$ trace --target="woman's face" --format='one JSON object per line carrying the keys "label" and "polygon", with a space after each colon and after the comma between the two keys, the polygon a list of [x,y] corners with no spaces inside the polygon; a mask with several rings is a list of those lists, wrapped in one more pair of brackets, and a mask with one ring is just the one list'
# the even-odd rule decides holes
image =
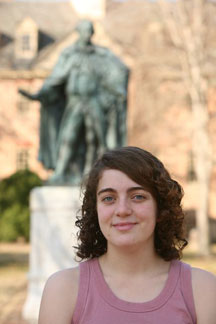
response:
{"label": "woman's face", "polygon": [[116,247],[120,248],[127,247],[136,247],[140,246],[145,247],[149,246],[152,249],[154,249],[154,233],[156,222],[156,215],[157,211],[156,202],[151,193],[139,184],[135,182],[124,173],[118,170],[112,169],[104,170],[98,184],[97,193],[97,211],[100,228],[107,241],[107,247]]}

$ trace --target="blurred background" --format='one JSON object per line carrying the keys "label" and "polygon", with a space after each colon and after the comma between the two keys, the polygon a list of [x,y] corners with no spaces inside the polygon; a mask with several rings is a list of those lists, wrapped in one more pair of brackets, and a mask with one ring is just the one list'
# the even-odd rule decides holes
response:
{"label": "blurred background", "polygon": [[0,324],[18,324],[25,323],[21,314],[26,295],[29,253],[30,249],[29,238],[30,213],[29,208],[29,194],[32,188],[39,186],[46,180],[50,172],[44,169],[37,159],[39,143],[39,128],[40,108],[38,102],[27,100],[18,93],[18,87],[33,93],[39,89],[50,73],[61,51],[76,40],[74,29],[80,18],[87,17],[93,21],[95,30],[93,43],[107,47],[123,60],[130,69],[130,75],[128,91],[128,108],[127,119],[128,145],[138,146],[150,151],[161,159],[172,175],[184,188],[183,206],[186,214],[186,233],[190,244],[184,255],[184,261],[216,273],[216,88],[216,2],[212,0],[151,1],[143,0],[108,0],[30,1],[0,0]]}

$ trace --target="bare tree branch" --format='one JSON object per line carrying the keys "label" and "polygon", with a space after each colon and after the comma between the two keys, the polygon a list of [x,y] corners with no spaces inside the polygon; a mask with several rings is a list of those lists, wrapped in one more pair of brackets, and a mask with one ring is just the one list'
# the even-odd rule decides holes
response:
{"label": "bare tree branch", "polygon": [[197,222],[200,235],[200,251],[204,254],[209,253],[208,234],[208,212],[209,184],[211,175],[212,163],[212,149],[208,129],[209,115],[208,111],[207,94],[208,84],[203,72],[206,57],[205,48],[205,38],[206,30],[204,22],[205,11],[207,3],[206,0],[177,0],[174,4],[164,0],[158,0],[165,25],[174,46],[177,50],[180,64],[182,68],[184,81],[191,99],[191,105],[193,128],[193,145],[192,149],[195,162],[195,167],[197,175],[199,188],[202,193],[200,197],[199,206],[197,213]]}

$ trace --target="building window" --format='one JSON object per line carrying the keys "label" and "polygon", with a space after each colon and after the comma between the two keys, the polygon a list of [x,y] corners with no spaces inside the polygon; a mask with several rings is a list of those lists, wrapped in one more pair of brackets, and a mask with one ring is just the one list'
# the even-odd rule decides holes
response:
{"label": "building window", "polygon": [[26,34],[24,35],[22,35],[22,51],[29,51],[31,49],[30,42],[30,35]]}
{"label": "building window", "polygon": [[16,163],[17,167],[17,170],[21,170],[28,169],[29,153],[27,149],[22,149],[18,151],[17,155],[17,159]]}

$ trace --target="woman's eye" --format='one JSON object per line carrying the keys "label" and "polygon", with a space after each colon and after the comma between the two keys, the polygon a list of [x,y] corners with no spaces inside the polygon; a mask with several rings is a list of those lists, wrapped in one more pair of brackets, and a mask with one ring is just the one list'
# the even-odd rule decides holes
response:
{"label": "woman's eye", "polygon": [[139,200],[137,201],[144,200],[145,199],[144,195],[138,194],[136,195],[134,195],[133,198],[135,200]]}
{"label": "woman's eye", "polygon": [[105,197],[102,199],[102,201],[107,202],[111,202],[115,199],[113,197],[109,196]]}

